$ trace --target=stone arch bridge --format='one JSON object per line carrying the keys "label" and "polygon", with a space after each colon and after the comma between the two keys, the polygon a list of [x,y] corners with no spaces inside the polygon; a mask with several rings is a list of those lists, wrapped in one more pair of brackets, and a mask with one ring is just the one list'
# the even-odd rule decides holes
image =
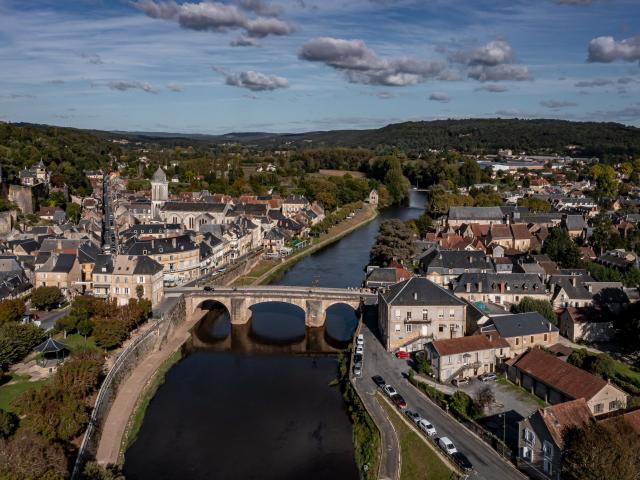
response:
{"label": "stone arch bridge", "polygon": [[229,312],[232,324],[246,324],[251,317],[251,307],[260,303],[273,302],[280,302],[299,306],[305,313],[305,325],[309,327],[322,327],[325,322],[327,309],[336,304],[348,304],[357,311],[365,303],[375,303],[377,296],[366,289],[349,289],[287,286],[249,286],[245,287],[217,287],[212,291],[205,291],[201,288],[192,287],[174,288],[166,292],[165,297],[184,295],[187,319],[203,315],[208,309],[202,307],[206,301],[214,301],[223,305]]}

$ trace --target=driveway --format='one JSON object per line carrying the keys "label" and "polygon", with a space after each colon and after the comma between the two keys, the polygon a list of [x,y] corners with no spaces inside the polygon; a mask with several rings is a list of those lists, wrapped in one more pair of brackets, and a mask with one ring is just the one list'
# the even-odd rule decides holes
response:
{"label": "driveway", "polygon": [[495,403],[486,410],[485,414],[492,415],[508,411],[513,411],[517,413],[522,417],[526,417],[533,413],[539,408],[539,404],[524,392],[520,392],[515,385],[504,385],[496,381],[488,382],[482,382],[474,378],[470,383],[460,388],[472,398],[475,399],[478,391],[485,387],[489,387],[493,392],[495,399]]}
{"label": "driveway", "polygon": [[474,471],[470,478],[491,480],[518,479],[525,478],[513,466],[493,451],[491,447],[470,432],[415,389],[406,379],[403,375],[409,368],[406,362],[398,360],[390,353],[385,351],[382,345],[371,329],[376,329],[372,314],[362,330],[365,340],[365,351],[363,365],[363,376],[357,380],[359,392],[364,390],[368,395],[373,395],[377,388],[371,379],[371,375],[380,375],[400,393],[406,400],[409,408],[416,411],[422,416],[427,419],[436,427],[439,436],[447,436],[453,441],[457,448],[467,456],[474,466]]}

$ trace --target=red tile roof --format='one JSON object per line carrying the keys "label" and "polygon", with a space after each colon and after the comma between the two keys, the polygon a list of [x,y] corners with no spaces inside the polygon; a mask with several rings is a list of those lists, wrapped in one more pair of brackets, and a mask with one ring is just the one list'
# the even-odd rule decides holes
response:
{"label": "red tile roof", "polygon": [[537,348],[535,348],[524,353],[513,362],[514,366],[523,372],[572,399],[584,398],[588,401],[607,385],[606,381],[579,368],[565,362],[552,355]]}
{"label": "red tile roof", "polygon": [[580,398],[575,400],[570,401],[547,407],[538,411],[557,446],[562,447],[564,429],[572,427],[581,427],[593,420],[593,416],[584,398]]}
{"label": "red tile roof", "polygon": [[445,356],[469,352],[473,352],[496,348],[505,348],[509,347],[508,342],[497,335],[492,341],[483,335],[474,335],[472,336],[467,336],[441,340],[432,341],[432,345],[441,356]]}

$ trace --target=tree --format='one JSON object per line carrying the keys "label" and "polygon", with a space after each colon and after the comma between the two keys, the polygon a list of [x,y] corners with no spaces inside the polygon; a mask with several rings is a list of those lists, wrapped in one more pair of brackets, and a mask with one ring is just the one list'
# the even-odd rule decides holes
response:
{"label": "tree", "polygon": [[410,185],[409,181],[403,175],[399,158],[393,157],[389,162],[388,170],[384,178],[384,182],[391,196],[392,202],[394,204],[400,204],[407,198]]}
{"label": "tree", "polygon": [[601,212],[593,219],[593,229],[592,240],[599,253],[601,253],[609,248],[608,247],[611,235],[616,231],[609,216],[605,213]]}
{"label": "tree", "polygon": [[397,219],[393,219],[384,222],[380,227],[378,235],[370,253],[370,260],[371,264],[381,266],[386,266],[394,259],[399,262],[409,262],[414,254],[414,246],[413,241],[414,235],[410,228],[403,222]]}
{"label": "tree", "polygon": [[19,361],[32,351],[34,347],[43,341],[46,337],[44,330],[32,324],[22,324],[13,322],[0,325],[0,365],[11,364],[15,363]]}
{"label": "tree", "polygon": [[17,416],[13,413],[0,409],[0,438],[7,438],[14,434],[18,426],[19,420]]}
{"label": "tree", "polygon": [[490,386],[486,385],[479,390],[476,394],[476,403],[480,410],[484,411],[490,407],[495,403],[495,396],[493,391]]}
{"label": "tree", "polygon": [[118,318],[99,317],[94,321],[95,325],[93,330],[93,334],[96,344],[104,348],[109,349],[116,347],[122,343],[126,338],[129,331],[129,327],[122,319]]}
{"label": "tree", "polygon": [[60,305],[64,301],[64,297],[60,289],[54,286],[47,287],[46,285],[33,290],[31,296],[31,302],[37,309],[46,310],[50,310]]}
{"label": "tree", "polygon": [[637,480],[640,476],[640,458],[637,454],[640,444],[640,438],[630,426],[623,420],[619,418],[604,422],[589,422],[581,428],[571,427],[563,433],[564,446],[562,468],[562,478],[568,480],[597,480],[606,479],[627,480]]}
{"label": "tree", "polygon": [[618,185],[616,171],[609,165],[598,163],[591,168],[590,174],[591,178],[597,184],[593,192],[596,199],[601,200],[605,198],[613,198],[617,195]]}
{"label": "tree", "polygon": [[544,243],[543,250],[550,258],[558,263],[564,268],[579,268],[583,266],[580,252],[577,246],[571,238],[566,230],[560,227],[554,227],[549,230],[549,235]]}
{"label": "tree", "polygon": [[125,480],[125,477],[117,466],[102,467],[97,462],[87,462],[81,476],[82,480]]}
{"label": "tree", "polygon": [[512,306],[511,310],[513,313],[517,313],[538,312],[545,318],[554,325],[558,325],[558,319],[550,302],[546,300],[539,299],[535,299],[526,296],[522,298],[519,304]]}
{"label": "tree", "polygon": [[0,439],[0,477],[13,480],[41,479],[52,480],[62,480],[67,478],[67,461],[63,449],[60,445],[49,442],[41,436],[26,430],[22,430],[13,437],[5,440]]}
{"label": "tree", "polygon": [[137,285],[135,290],[136,292],[136,297],[140,300],[143,298],[144,294],[144,289],[143,285]]}
{"label": "tree", "polygon": [[75,203],[71,202],[67,204],[65,212],[67,217],[68,218],[75,223],[79,222],[81,211],[81,206]]}
{"label": "tree", "polygon": [[473,419],[477,417],[479,413],[475,404],[471,397],[461,390],[457,390],[449,399],[449,406],[452,412],[453,413],[460,418],[464,418]]}
{"label": "tree", "polygon": [[0,324],[11,322],[15,322],[19,321],[26,310],[25,302],[20,299],[8,299],[6,300],[0,301]]}
{"label": "tree", "polygon": [[468,187],[479,183],[482,177],[482,171],[480,167],[476,161],[472,159],[466,159],[459,169],[459,175],[460,185]]}
{"label": "tree", "polygon": [[551,208],[551,204],[547,201],[543,199],[539,198],[531,197],[527,197],[518,199],[518,205],[523,207],[528,208],[531,213],[548,213]]}
{"label": "tree", "polygon": [[97,351],[93,349],[86,349],[76,352],[60,366],[55,376],[54,381],[55,387],[61,391],[75,396],[79,398],[84,398],[96,390],[100,382],[104,361],[103,356]]}

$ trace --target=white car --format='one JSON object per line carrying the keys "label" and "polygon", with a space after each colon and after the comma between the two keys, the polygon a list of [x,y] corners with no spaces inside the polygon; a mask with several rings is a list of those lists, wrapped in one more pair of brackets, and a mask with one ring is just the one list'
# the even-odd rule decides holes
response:
{"label": "white car", "polygon": [[434,437],[437,433],[437,432],[434,426],[427,420],[423,418],[417,424],[421,431],[427,435],[431,437]]}
{"label": "white car", "polygon": [[356,344],[359,345],[364,345],[364,338],[363,334],[359,334],[356,338]]}
{"label": "white car", "polygon": [[397,392],[393,386],[386,384],[383,388],[384,392],[390,397],[397,395]]}
{"label": "white car", "polygon": [[356,377],[361,377],[362,375],[362,365],[360,364],[355,364],[353,368],[353,372]]}
{"label": "white car", "polygon": [[443,451],[449,455],[453,455],[452,454],[457,452],[457,450],[452,441],[446,437],[441,437],[438,441],[438,443],[440,447]]}
{"label": "white car", "polygon": [[361,354],[361,356],[364,352],[364,350],[363,345],[357,345],[355,353],[357,354]]}

